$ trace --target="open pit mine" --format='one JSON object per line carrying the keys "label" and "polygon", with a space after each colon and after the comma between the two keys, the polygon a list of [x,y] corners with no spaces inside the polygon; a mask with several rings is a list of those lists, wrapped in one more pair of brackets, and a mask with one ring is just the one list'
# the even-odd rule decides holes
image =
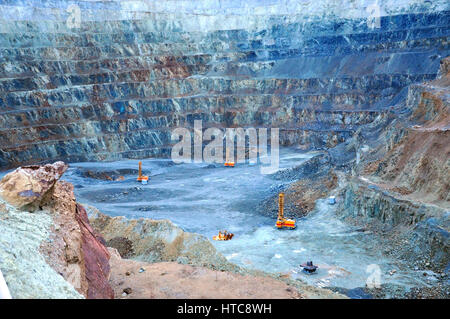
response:
{"label": "open pit mine", "polygon": [[238,0],[0,0],[0,298],[13,299],[317,299],[450,299],[450,5],[449,0]]}

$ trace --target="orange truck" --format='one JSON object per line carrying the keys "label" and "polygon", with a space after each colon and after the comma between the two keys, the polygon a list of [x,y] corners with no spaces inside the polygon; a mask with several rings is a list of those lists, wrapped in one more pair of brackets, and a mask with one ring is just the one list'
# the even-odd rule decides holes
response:
{"label": "orange truck", "polygon": [[276,227],[279,229],[285,229],[283,228],[291,229],[295,229],[296,227],[296,221],[291,219],[288,219],[284,217],[284,193],[280,193],[279,196],[279,206],[278,217],[276,223]]}

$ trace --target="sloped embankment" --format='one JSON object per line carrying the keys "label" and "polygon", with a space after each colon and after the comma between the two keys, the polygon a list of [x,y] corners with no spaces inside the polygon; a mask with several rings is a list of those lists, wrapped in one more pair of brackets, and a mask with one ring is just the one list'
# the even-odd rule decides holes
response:
{"label": "sloped embankment", "polygon": [[237,266],[228,262],[225,257],[218,252],[214,247],[205,237],[198,234],[185,232],[168,220],[153,220],[144,218],[136,219],[128,219],[122,216],[118,217],[111,217],[103,214],[93,207],[87,206],[90,222],[94,229],[105,237],[107,246],[116,248],[122,257],[151,263],[162,262],[175,262],[207,267],[220,270],[238,270]]}
{"label": "sloped embankment", "polygon": [[308,297],[306,293],[300,293],[296,288],[292,287],[281,281],[271,278],[259,276],[245,275],[223,271],[216,271],[208,268],[169,262],[149,263],[128,259],[122,259],[118,253],[113,248],[109,248],[111,252],[111,260],[112,272],[110,281],[115,293],[116,298],[130,299],[153,298],[179,298],[183,299],[198,298],[202,299],[206,298],[225,299],[233,298],[246,299],[256,298],[267,299],[296,299]]}

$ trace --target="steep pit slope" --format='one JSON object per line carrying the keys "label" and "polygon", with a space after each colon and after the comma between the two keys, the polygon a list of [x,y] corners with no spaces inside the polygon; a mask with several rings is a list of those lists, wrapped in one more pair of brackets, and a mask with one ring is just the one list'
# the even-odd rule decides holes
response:
{"label": "steep pit slope", "polygon": [[436,203],[446,208],[450,208],[450,87],[450,58],[442,59],[441,68],[441,76],[434,81],[416,85],[410,87],[407,103],[411,114],[405,127],[399,131],[400,139],[397,143],[393,142],[389,143],[390,149],[382,160],[371,164],[366,171],[375,170],[370,177],[380,183],[386,183],[389,188],[411,198],[427,202]]}
{"label": "steep pit slope", "polygon": [[450,188],[449,180],[450,172],[450,102],[450,80],[449,69],[450,57],[442,60],[439,79],[425,83],[413,85],[409,88],[408,99],[397,107],[398,118],[392,122],[392,126],[380,135],[378,143],[380,147],[373,147],[361,157],[361,161],[356,165],[353,176],[344,192],[342,214],[358,223],[362,223],[383,235],[389,242],[389,249],[391,253],[410,261],[412,267],[442,272],[444,277],[449,275],[450,255],[450,200],[449,196]]}
{"label": "steep pit slope", "polygon": [[86,212],[82,206],[76,203],[72,184],[58,180],[68,167],[62,162],[57,162],[51,165],[21,167],[5,176],[0,182],[0,268],[10,289],[13,298],[95,298],[113,298],[113,292],[108,282],[110,270],[109,261],[110,255],[103,243],[103,239],[90,228]]}
{"label": "steep pit slope", "polygon": [[[410,84],[432,79],[436,76],[440,58],[449,54],[448,42],[449,6],[446,0],[426,2],[415,0],[379,1],[381,17],[378,26],[368,23],[368,8],[371,2],[336,1],[332,0],[308,1],[243,1],[167,1],[159,2],[137,1],[88,1],[8,0],[0,2],[0,164],[2,168],[28,163],[61,159],[72,161],[168,156],[173,142],[170,138],[172,127],[191,127],[195,119],[203,119],[203,126],[281,127],[281,144],[318,148],[330,147],[349,138],[363,125],[374,122],[382,125],[390,106],[402,98],[402,90]],[[81,24],[73,26],[71,13],[66,9],[75,3],[81,11]]]}

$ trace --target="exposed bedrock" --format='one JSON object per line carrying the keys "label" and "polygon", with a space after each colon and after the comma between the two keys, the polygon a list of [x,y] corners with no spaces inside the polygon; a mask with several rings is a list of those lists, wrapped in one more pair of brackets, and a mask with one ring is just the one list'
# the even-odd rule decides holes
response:
{"label": "exposed bedrock", "polygon": [[59,180],[67,166],[63,161],[43,166],[21,167],[5,176],[0,182],[0,262],[0,266],[13,298],[89,298],[112,298],[114,294],[108,282],[110,270],[109,261],[110,255],[104,244],[104,239],[90,227],[85,209],[75,201],[72,184]]}
{"label": "exposed bedrock", "polygon": [[426,4],[412,0],[399,3],[382,2],[382,15],[379,28],[372,28],[367,24],[365,5],[337,5],[335,1],[318,1],[317,7],[298,2],[278,4],[271,8],[255,3],[255,10],[250,12],[237,3],[191,7],[189,2],[166,4],[156,7],[145,1],[131,3],[115,1],[76,1],[81,10],[82,20],[79,27],[71,28],[67,22],[69,1],[8,1],[0,3],[0,159],[1,168],[54,160],[78,161],[87,160],[106,160],[170,155],[172,129],[176,127],[191,127],[195,119],[203,119],[203,127],[280,127],[280,144],[316,149],[325,149],[347,140],[362,126],[383,121],[408,85],[434,79],[438,71],[440,59],[449,54],[448,40],[450,15],[445,0]]}
{"label": "exposed bedrock", "polygon": [[450,200],[449,196],[450,152],[449,91],[450,77],[448,65],[450,58],[442,59],[439,76],[436,80],[414,85],[409,88],[406,101],[397,107],[401,115],[379,136],[377,141],[373,141],[368,151],[361,153],[360,161],[355,165],[353,177],[343,192],[343,199],[341,203],[341,214],[350,220],[379,232],[389,240],[390,252],[409,261],[412,266],[448,273],[450,265]]}
{"label": "exposed bedrock", "polygon": [[450,216],[448,211],[433,205],[429,205],[416,201],[405,199],[400,195],[387,191],[376,186],[359,181],[360,182],[351,182],[345,191],[343,204],[345,208],[341,210],[343,216],[349,221],[354,222],[380,234],[385,239],[389,241],[388,252],[398,257],[406,259],[410,262],[412,267],[416,266],[422,269],[431,269],[438,272],[446,272],[448,276],[450,249]]}

